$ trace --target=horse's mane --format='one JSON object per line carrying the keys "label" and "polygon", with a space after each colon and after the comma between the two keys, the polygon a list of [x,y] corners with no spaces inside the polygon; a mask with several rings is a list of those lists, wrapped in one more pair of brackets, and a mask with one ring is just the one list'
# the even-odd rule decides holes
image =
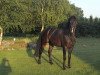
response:
{"label": "horse's mane", "polygon": [[72,19],[76,20],[76,17],[74,16],[72,16],[68,18],[68,21],[64,21],[64,22],[58,24],[58,28],[64,29],[68,29],[72,26],[69,25],[71,25],[70,22]]}
{"label": "horse's mane", "polygon": [[66,34],[70,34],[71,21],[72,20],[76,21],[76,17],[74,16],[72,16],[68,18],[68,21],[64,21],[64,22],[58,24],[58,28],[62,29]]}

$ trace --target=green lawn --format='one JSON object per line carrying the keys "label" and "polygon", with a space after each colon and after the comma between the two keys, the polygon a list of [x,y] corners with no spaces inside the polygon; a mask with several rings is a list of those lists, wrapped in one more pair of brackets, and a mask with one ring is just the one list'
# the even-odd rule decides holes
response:
{"label": "green lawn", "polygon": [[[37,62],[35,58],[33,56],[34,50],[30,51],[27,51],[27,48],[22,48],[18,47],[21,49],[19,49],[13,46],[16,49],[12,50],[1,50],[0,53],[0,75],[100,75],[100,45],[100,39],[98,38],[78,38],[73,52],[71,62],[72,68],[64,70],[62,70],[62,52],[61,48],[57,48],[55,47],[53,51],[53,60],[54,64],[52,65],[51,66],[48,62],[48,57],[46,51],[44,54],[43,52],[42,59],[42,63],[41,65],[37,64]],[[67,60],[66,63],[67,65]]]}

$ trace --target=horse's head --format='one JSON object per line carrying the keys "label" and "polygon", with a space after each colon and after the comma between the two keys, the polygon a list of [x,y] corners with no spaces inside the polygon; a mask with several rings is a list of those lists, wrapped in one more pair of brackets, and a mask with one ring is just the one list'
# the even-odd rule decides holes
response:
{"label": "horse's head", "polygon": [[70,29],[70,32],[73,34],[75,31],[77,23],[76,17],[75,16],[71,16],[68,20]]}

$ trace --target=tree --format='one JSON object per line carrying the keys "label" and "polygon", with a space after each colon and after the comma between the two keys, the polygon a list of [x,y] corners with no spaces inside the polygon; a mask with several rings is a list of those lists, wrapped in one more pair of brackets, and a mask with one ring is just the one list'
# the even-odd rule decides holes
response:
{"label": "tree", "polygon": [[32,19],[33,21],[33,15],[32,15],[30,10],[29,10],[31,6],[32,2],[29,2],[32,0],[27,0],[29,1],[25,0],[21,1],[23,0],[0,0],[0,15],[1,19],[0,17],[0,23],[4,29],[4,30],[6,33],[6,34],[10,35],[8,34],[13,34],[13,35],[21,33],[25,33],[26,32],[31,31],[31,27],[34,27],[32,26],[33,24]]}
{"label": "tree", "polygon": [[0,46],[2,43],[3,31],[2,27],[0,25]]}
{"label": "tree", "polygon": [[93,16],[91,15],[89,19],[89,24],[92,25],[93,23]]}
{"label": "tree", "polygon": [[59,25],[57,24],[64,21],[65,19],[66,21],[68,17],[72,15],[81,16],[83,16],[83,10],[82,12],[81,8],[75,7],[75,5],[74,4],[70,4],[68,0],[33,0],[33,15],[35,19],[35,25],[43,28],[44,27],[49,26],[47,25],[51,26],[49,25],[55,26]]}
{"label": "tree", "polygon": [[79,17],[83,16],[83,10],[82,12],[81,8],[76,7],[74,4],[70,4],[68,0],[0,0],[0,26],[1,24],[4,30],[4,34],[9,35],[15,35],[28,34],[34,32],[36,28],[40,29],[49,26],[56,26],[60,23],[67,20],[69,16],[73,15],[77,15],[75,16]]}

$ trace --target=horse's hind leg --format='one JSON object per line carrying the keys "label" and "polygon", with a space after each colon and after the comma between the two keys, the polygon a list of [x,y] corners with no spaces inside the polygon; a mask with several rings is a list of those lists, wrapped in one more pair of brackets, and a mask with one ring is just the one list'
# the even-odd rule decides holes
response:
{"label": "horse's hind leg", "polygon": [[51,55],[52,53],[53,46],[49,45],[48,53],[49,57],[49,63],[52,64],[53,64]]}
{"label": "horse's hind leg", "polygon": [[41,56],[44,48],[42,46],[39,50],[39,55],[38,64],[41,64]]}
{"label": "horse's hind leg", "polygon": [[64,46],[63,49],[63,68],[65,71],[66,68],[66,64],[65,66],[66,60],[66,50]]}

